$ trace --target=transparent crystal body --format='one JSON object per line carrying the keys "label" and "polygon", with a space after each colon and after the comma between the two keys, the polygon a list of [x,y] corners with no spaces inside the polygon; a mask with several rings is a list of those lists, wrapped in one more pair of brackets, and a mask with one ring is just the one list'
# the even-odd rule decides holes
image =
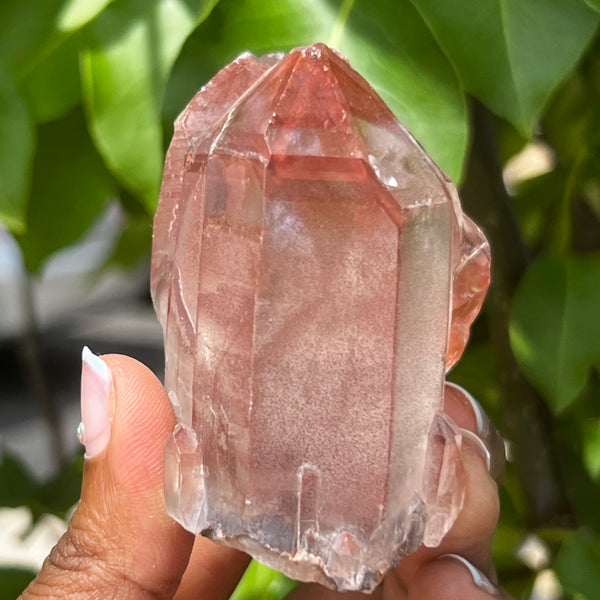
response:
{"label": "transparent crystal body", "polygon": [[280,55],[243,55],[216,75],[194,98],[178,118],[166,161],[159,207],[155,218],[151,289],[157,314],[164,329],[166,360],[165,382],[179,422],[166,446],[165,489],[168,512],[188,529],[242,550],[297,579],[316,581],[340,590],[373,590],[387,569],[422,544],[437,545],[459,512],[464,492],[459,430],[440,412],[445,373],[462,352],[489,283],[489,248],[481,232],[461,211],[455,188],[366,82],[335,52],[319,44]]}

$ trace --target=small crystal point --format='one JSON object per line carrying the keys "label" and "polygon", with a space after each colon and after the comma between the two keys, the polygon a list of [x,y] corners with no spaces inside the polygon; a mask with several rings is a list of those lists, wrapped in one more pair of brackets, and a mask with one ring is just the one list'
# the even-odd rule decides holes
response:
{"label": "small crystal point", "polygon": [[367,83],[341,56],[320,43],[282,55],[243,55],[222,70],[194,98],[179,117],[166,161],[161,197],[155,220],[151,287],[156,310],[164,330],[166,361],[165,383],[180,423],[166,445],[166,500],[169,513],[190,530],[242,550],[297,579],[315,581],[339,590],[373,590],[389,567],[421,544],[437,545],[459,512],[464,494],[459,431],[441,412],[444,374],[465,349],[470,325],[480,308],[489,282],[489,247],[479,229],[461,211],[455,188]]}

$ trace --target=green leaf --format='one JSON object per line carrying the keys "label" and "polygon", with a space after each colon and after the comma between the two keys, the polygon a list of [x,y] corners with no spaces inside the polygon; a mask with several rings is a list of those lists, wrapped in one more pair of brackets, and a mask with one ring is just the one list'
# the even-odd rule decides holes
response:
{"label": "green leaf", "polygon": [[51,253],[76,241],[89,227],[105,206],[107,198],[115,193],[116,187],[113,179],[104,166],[87,133],[83,116],[79,110],[63,119],[39,127],[38,150],[34,161],[31,196],[27,211],[27,232],[19,237],[28,270],[36,272]]}
{"label": "green leaf", "polygon": [[595,10],[600,12],[600,0],[585,0],[586,4]]}
{"label": "green leaf", "polygon": [[35,495],[37,488],[37,483],[23,462],[16,456],[0,448],[0,506],[15,507],[28,504],[31,498]]}
{"label": "green leaf", "polygon": [[149,211],[153,211],[156,205],[163,161],[162,131],[160,113],[165,83],[183,42],[213,4],[214,0],[122,0],[108,6],[90,26],[90,33],[93,43],[82,54],[82,73],[84,96],[91,130],[95,143],[108,165],[127,188],[141,198]]}
{"label": "green leaf", "polygon": [[28,569],[13,567],[0,567],[0,600],[11,600],[18,597],[21,593],[34,578],[36,573]]}
{"label": "green leaf", "polygon": [[[600,531],[600,514],[598,510],[598,480],[594,473],[597,463],[597,458],[593,456],[598,450],[597,443],[591,437],[590,426],[592,422],[598,423],[597,417],[588,418],[581,414],[582,405],[586,404],[586,399],[579,397],[577,403],[569,413],[554,421],[552,430],[555,450],[560,457],[563,475],[562,483],[568,495],[569,503],[573,510],[575,521],[595,530]],[[598,387],[591,389],[586,392],[593,396],[590,400],[590,412],[598,413]]]}
{"label": "green leaf", "polygon": [[135,218],[131,218],[127,224],[122,230],[113,252],[107,261],[107,266],[114,265],[124,268],[131,268],[145,259],[150,255],[152,242],[152,223],[147,214],[146,216]]}
{"label": "green leaf", "polygon": [[463,94],[456,76],[417,12],[413,10],[409,3],[400,3],[395,0],[363,1],[358,0],[354,3],[339,39],[338,47],[345,54],[356,69],[367,78],[398,117],[411,131],[443,169],[456,181],[460,179],[467,146],[467,134],[466,111]]}
{"label": "green leaf", "polygon": [[574,533],[565,540],[554,562],[554,568],[560,582],[565,590],[573,594],[581,594],[589,600],[600,598],[600,572],[597,567],[600,562],[600,541],[584,532]]}
{"label": "green leaf", "polygon": [[1,0],[0,5],[0,58],[13,61],[13,65],[18,73],[22,65],[27,65],[28,61],[43,49],[48,40],[53,34],[55,17],[63,0]]}
{"label": "green leaf", "polygon": [[530,248],[537,248],[549,239],[555,222],[553,218],[557,213],[562,200],[566,182],[566,176],[563,170],[556,170],[525,181],[519,185],[513,198],[512,202],[522,235]]}
{"label": "green leaf", "polygon": [[27,201],[30,165],[34,149],[34,132],[27,108],[9,72],[0,65],[0,219],[11,229],[17,232],[23,230],[24,213]]}
{"label": "green leaf", "polygon": [[597,104],[598,100],[595,96],[593,88],[588,83],[583,73],[575,71],[564,83],[550,101],[544,114],[542,124],[545,137],[557,155],[560,162],[572,162],[585,145],[591,114],[597,111]]}
{"label": "green leaf", "polygon": [[504,164],[510,159],[522,151],[528,142],[528,138],[524,137],[518,130],[505,120],[498,119],[494,121],[498,150],[502,164]]}
{"label": "green leaf", "polygon": [[494,535],[493,546],[494,563],[496,568],[501,571],[510,569],[512,570],[524,567],[517,556],[517,551],[523,540],[523,531],[517,527],[500,523],[497,527]]}
{"label": "green leaf", "polygon": [[97,17],[113,0],[67,0],[62,6],[56,21],[56,25],[59,30],[67,32],[79,29]]}
{"label": "green leaf", "polygon": [[600,320],[597,315],[600,304],[600,255],[584,258],[549,258],[541,260],[530,267],[518,288],[513,301],[510,328],[510,335],[512,347],[520,366],[545,397],[554,412],[559,413],[571,404],[585,386],[590,366],[600,363]]}
{"label": "green leaf", "polygon": [[525,134],[529,135],[552,91],[575,65],[596,31],[599,17],[579,0],[532,0],[524,1],[502,0],[466,0],[458,3],[454,0],[411,0],[418,8],[456,68],[468,92],[478,97],[499,115],[505,117]]}
{"label": "green leaf", "polygon": [[581,422],[581,431],[583,462],[591,478],[596,481],[600,480],[600,423],[598,419],[586,419]]}
{"label": "green leaf", "polygon": [[250,564],[231,597],[230,600],[282,600],[296,587],[297,583],[282,574],[267,567],[253,560]]}
{"label": "green leaf", "polygon": [[52,48],[39,58],[24,75],[21,83],[25,93],[28,97],[32,115],[37,123],[43,123],[63,117],[81,102],[81,85],[79,73],[79,36],[75,35],[56,41]]}
{"label": "green leaf", "polygon": [[197,90],[220,69],[242,52],[248,50],[258,55],[275,51],[282,51],[317,41],[327,41],[346,55],[352,65],[369,81],[444,170],[455,179],[460,178],[467,144],[467,124],[464,97],[456,74],[422,19],[410,3],[391,0],[357,0],[353,2],[310,0],[300,3],[294,0],[222,0],[205,23],[191,36],[174,70],[169,86],[165,106],[168,118],[173,119]]}
{"label": "green leaf", "polygon": [[64,465],[60,471],[51,479],[43,484],[39,489],[35,498],[42,508],[44,513],[50,513],[64,519],[69,511],[76,503],[79,499],[81,494],[81,487],[83,468],[83,457],[80,452],[74,458]]}

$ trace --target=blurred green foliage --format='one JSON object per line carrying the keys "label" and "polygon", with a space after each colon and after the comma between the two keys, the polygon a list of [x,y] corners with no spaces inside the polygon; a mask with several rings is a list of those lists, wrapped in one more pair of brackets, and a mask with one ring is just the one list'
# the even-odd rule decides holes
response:
{"label": "blurred green foliage", "polygon": [[[483,134],[505,162],[533,139],[545,145],[553,158],[549,170],[515,182],[509,194],[497,194],[518,235],[504,236],[490,206],[480,206],[498,268],[485,315],[475,327],[471,347],[450,377],[471,389],[501,426],[518,456],[526,456],[534,466],[539,448],[513,425],[538,401],[541,415],[537,422],[557,463],[557,472],[527,475],[512,465],[501,490],[503,513],[494,549],[500,580],[518,597],[527,597],[537,572],[517,557],[517,550],[529,534],[536,534],[550,549],[549,561],[569,598],[600,599],[600,516],[597,511],[600,494],[600,60],[598,0],[242,0],[3,0],[0,4],[0,218],[18,240],[30,272],[39,274],[50,254],[76,241],[114,198],[120,200],[129,218],[114,249],[113,261],[127,267],[149,252],[151,217],[157,201],[162,162],[174,119],[193,94],[219,69],[245,49],[262,54],[321,40],[338,48],[373,85],[447,173],[460,183],[480,156],[469,151],[469,139],[480,139],[481,132],[470,118],[475,97],[493,125]],[[0,471],[0,506],[28,505],[35,519],[45,512],[63,515],[76,498],[80,469],[75,462],[54,480],[40,486],[12,456],[4,455]],[[234,598],[281,598],[290,582],[254,564]],[[566,504],[540,512],[529,488],[537,486],[542,496],[550,478],[566,496]],[[14,569],[0,571],[0,597],[6,597],[29,581],[30,573]],[[521,414],[506,382],[525,375],[528,407]],[[519,246],[524,267],[512,273],[513,286],[502,287],[503,272]],[[507,373],[502,338],[510,335],[514,360]],[[500,305],[509,315],[499,334],[492,314]]]}
{"label": "blurred green foliage", "polygon": [[231,597],[230,600],[278,600],[285,597],[295,587],[296,583],[279,573],[266,567],[255,561],[252,561]]}

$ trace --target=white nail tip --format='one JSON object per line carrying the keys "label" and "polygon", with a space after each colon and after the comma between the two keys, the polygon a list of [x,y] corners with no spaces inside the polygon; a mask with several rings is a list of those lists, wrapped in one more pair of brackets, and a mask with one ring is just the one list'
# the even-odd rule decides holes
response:
{"label": "white nail tip", "polygon": [[110,439],[113,410],[111,402],[111,395],[112,379],[109,367],[101,358],[94,354],[85,346],[82,352],[81,396],[81,406],[82,422],[78,429],[78,435],[80,442],[85,446],[85,458],[93,458],[102,452],[106,447]]}
{"label": "white nail tip", "polygon": [[96,355],[86,346],[84,346],[82,352],[82,361],[86,364],[96,373],[101,377],[104,382],[109,383],[111,379],[110,371],[106,363],[101,358]]}
{"label": "white nail tip", "polygon": [[491,469],[491,455],[488,449],[482,440],[474,433],[469,430],[463,428],[459,428],[463,437],[468,440],[479,448],[486,462],[486,468],[489,473]]}
{"label": "white nail tip", "polygon": [[451,554],[445,554],[439,557],[439,559],[450,558],[459,562],[468,569],[475,586],[487,592],[492,595],[498,595],[499,593],[498,588],[493,584],[490,581],[483,573],[462,556],[449,553]]}

